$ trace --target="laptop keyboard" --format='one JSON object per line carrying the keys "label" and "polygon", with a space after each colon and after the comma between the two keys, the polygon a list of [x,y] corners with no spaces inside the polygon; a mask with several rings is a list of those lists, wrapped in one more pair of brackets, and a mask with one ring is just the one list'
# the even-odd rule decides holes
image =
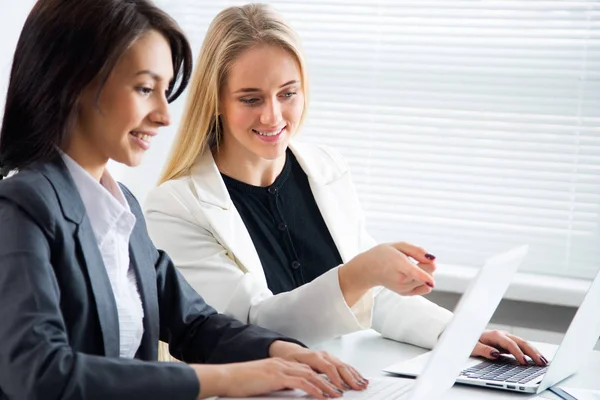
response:
{"label": "laptop keyboard", "polygon": [[343,399],[353,399],[358,400],[362,399],[377,400],[395,400],[406,399],[405,395],[410,391],[414,384],[415,380],[408,381],[403,379],[387,377],[389,378],[370,378],[368,388],[363,391],[348,391],[344,392]]}
{"label": "laptop keyboard", "polygon": [[461,372],[460,376],[475,379],[525,384],[543,375],[547,370],[549,366],[543,367],[534,364],[524,365],[519,364],[515,359],[508,361],[495,362],[491,361],[484,361],[470,368],[466,369]]}

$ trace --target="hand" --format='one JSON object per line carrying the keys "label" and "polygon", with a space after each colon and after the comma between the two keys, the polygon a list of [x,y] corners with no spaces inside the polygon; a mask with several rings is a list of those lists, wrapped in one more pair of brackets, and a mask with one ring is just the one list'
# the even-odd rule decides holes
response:
{"label": "hand", "polygon": [[497,330],[485,330],[481,336],[475,348],[472,353],[472,356],[480,356],[489,359],[497,359],[502,354],[512,354],[518,362],[524,365],[528,364],[526,355],[530,357],[537,365],[542,366],[548,365],[547,359],[534,347],[526,341],[505,331]]}
{"label": "hand", "polygon": [[339,390],[346,390],[350,389],[357,390],[362,390],[366,388],[368,384],[368,380],[361,375],[357,370],[324,351],[315,351],[307,349],[293,343],[282,341],[275,341],[269,348],[270,357],[278,357],[284,360],[303,364],[309,367],[313,370],[326,375],[329,381]]}
{"label": "hand", "polygon": [[[421,248],[408,243],[400,242],[396,243],[378,245],[371,249],[358,255],[340,268],[339,273],[340,285],[349,306],[353,305],[358,299],[356,294],[360,294],[369,289],[376,286],[383,286],[401,295],[421,295],[429,293],[435,285],[432,275],[435,270],[434,257]],[[410,256],[419,263],[415,265],[408,257]],[[348,294],[357,293],[353,296]]]}
{"label": "hand", "polygon": [[[259,395],[279,390],[290,389],[299,389],[318,399],[335,398],[342,396],[342,391],[334,386],[326,379],[315,372],[307,365],[278,358],[270,358],[258,361],[220,365],[192,365],[198,375],[201,390],[199,398],[205,398],[214,396],[233,397],[247,397]],[[218,375],[204,373],[203,366],[221,369]]]}

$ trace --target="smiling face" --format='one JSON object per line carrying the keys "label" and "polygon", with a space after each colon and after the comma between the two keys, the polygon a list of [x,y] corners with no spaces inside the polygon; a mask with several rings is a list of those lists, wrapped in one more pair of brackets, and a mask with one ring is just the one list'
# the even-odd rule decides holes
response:
{"label": "smiling face", "polygon": [[274,160],[284,156],[291,137],[298,127],[304,110],[304,97],[299,66],[294,57],[287,51],[278,46],[262,45],[250,49],[241,54],[234,62],[221,89],[221,103],[223,130],[222,150],[230,154],[235,154],[236,158],[252,162],[262,159]]}
{"label": "smiling face", "polygon": [[78,105],[75,126],[68,136],[68,141],[62,149],[93,175],[97,175],[98,169],[102,170],[109,159],[131,166],[139,165],[146,150],[150,147],[152,138],[158,133],[158,128],[170,124],[166,94],[169,84],[173,77],[173,69],[170,46],[165,38],[156,31],[149,31],[139,38],[129,47],[116,64],[101,91],[99,99],[97,97],[99,82],[94,82],[83,92]]}

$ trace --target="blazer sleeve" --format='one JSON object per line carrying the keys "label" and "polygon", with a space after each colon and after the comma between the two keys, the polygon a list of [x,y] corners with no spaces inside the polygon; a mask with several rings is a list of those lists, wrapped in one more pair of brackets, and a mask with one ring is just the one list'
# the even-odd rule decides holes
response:
{"label": "blazer sleeve", "polygon": [[0,325],[0,395],[12,399],[76,400],[91,399],[161,399],[175,397],[182,399],[195,399],[199,392],[199,385],[194,371],[187,365],[180,363],[163,363],[111,358],[80,353],[70,347],[67,331],[60,309],[61,298],[59,285],[51,263],[49,241],[44,232],[51,232],[52,227],[41,227],[26,213],[14,203],[0,199],[0,314],[2,318]]}
{"label": "blazer sleeve", "polygon": [[163,249],[173,257],[174,263],[194,289],[219,311],[247,323],[256,324],[294,338],[311,345],[348,333],[370,327],[373,295],[368,295],[352,308],[346,304],[339,285],[338,268],[334,268],[311,282],[291,291],[275,295],[251,273],[242,269],[210,230],[207,221],[198,221],[180,200],[164,184],[150,193],[145,204],[145,210],[150,235],[157,247]]}
{"label": "blazer sleeve", "polygon": [[[372,328],[379,332],[382,336],[396,341],[408,343],[425,348],[433,348],[437,342],[439,336],[453,316],[452,312],[437,305],[421,296],[403,296],[383,287],[373,288],[375,300],[373,311]],[[361,231],[360,235],[361,251],[365,251],[374,246],[377,242],[367,233],[364,216],[361,210]]]}
{"label": "blazer sleeve", "polygon": [[[426,348],[433,348],[437,342],[439,336],[453,316],[451,312],[420,296],[403,296],[383,287],[379,287],[372,290],[375,300],[372,319],[372,328],[377,331],[384,337],[397,341],[407,343]],[[377,245],[376,241],[368,232],[366,228],[366,218],[355,189],[351,179],[347,179],[351,195],[345,201],[354,200],[354,208],[359,220],[359,247],[358,252],[364,252]],[[349,169],[340,154],[331,149],[326,149],[334,159],[346,169]]]}

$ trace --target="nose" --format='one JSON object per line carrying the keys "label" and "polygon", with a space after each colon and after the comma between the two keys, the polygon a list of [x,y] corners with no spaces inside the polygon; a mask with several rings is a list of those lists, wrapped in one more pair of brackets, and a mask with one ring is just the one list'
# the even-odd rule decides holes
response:
{"label": "nose", "polygon": [[263,108],[261,113],[260,120],[261,124],[268,126],[276,126],[281,121],[282,117],[281,110],[281,106],[278,101],[268,101]]}
{"label": "nose", "polygon": [[159,100],[159,104],[157,106],[150,115],[151,121],[156,124],[162,126],[167,126],[171,124],[171,118],[169,110],[168,102],[166,98],[162,98],[164,99]]}

